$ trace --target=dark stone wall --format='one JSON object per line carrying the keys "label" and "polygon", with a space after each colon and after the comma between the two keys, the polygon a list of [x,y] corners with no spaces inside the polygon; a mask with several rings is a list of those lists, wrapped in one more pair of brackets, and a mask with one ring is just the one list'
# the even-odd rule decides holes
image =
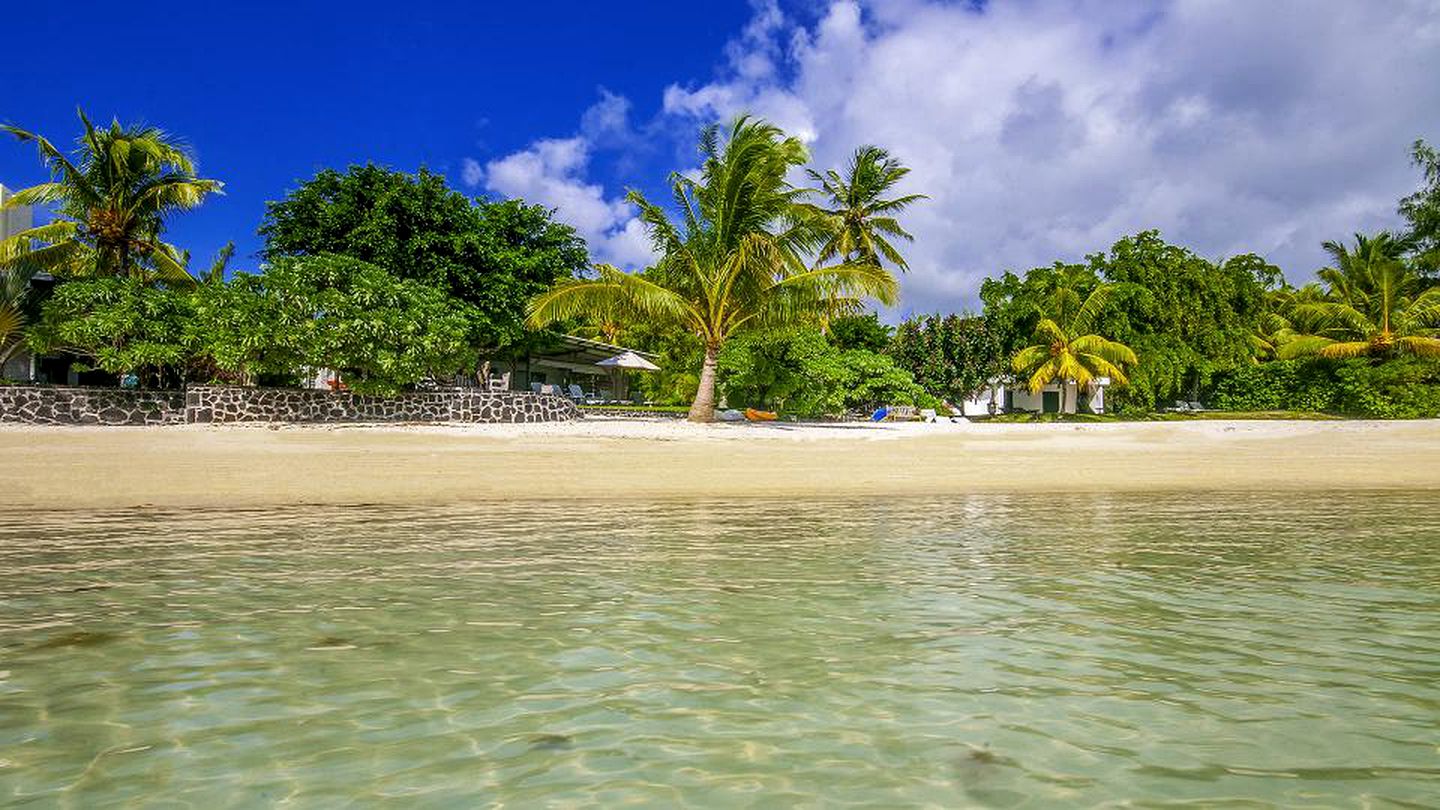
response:
{"label": "dark stone wall", "polygon": [[162,425],[183,423],[185,415],[185,394],[180,391],[146,391],[121,389],[54,386],[20,386],[0,385],[0,422],[61,425]]}
{"label": "dark stone wall", "polygon": [[318,423],[411,422],[533,422],[566,421],[583,416],[573,402],[561,397],[518,392],[494,392],[466,389],[406,393],[389,397],[370,396],[316,390],[210,386],[190,386],[184,391],[139,391],[116,388],[28,386],[0,386],[0,422],[37,424],[150,425],[238,422]]}
{"label": "dark stone wall", "polygon": [[492,392],[475,389],[458,389],[406,393],[385,397],[305,389],[271,389],[217,386],[189,386],[185,394],[185,421],[193,423],[250,422],[322,423],[365,422],[505,422],[513,423],[567,421],[582,416],[575,404],[563,397],[519,392]]}

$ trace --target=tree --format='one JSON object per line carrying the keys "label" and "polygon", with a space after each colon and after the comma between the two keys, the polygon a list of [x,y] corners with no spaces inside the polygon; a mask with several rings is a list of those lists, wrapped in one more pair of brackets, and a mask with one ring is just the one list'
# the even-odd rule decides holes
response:
{"label": "tree", "polygon": [[62,352],[78,356],[102,371],[117,375],[133,373],[143,382],[157,386],[178,380],[193,353],[192,306],[188,292],[130,277],[112,277],[69,281],[58,285],[42,306],[40,318],[30,331],[27,341],[36,353]]}
{"label": "tree", "polygon": [[1410,224],[1407,242],[1412,247],[1421,267],[1432,273],[1440,270],[1440,151],[1419,138],[1412,146],[1412,163],[1422,171],[1423,187],[1400,201],[1399,212]]}
{"label": "tree", "polygon": [[861,315],[849,315],[836,318],[827,323],[830,343],[843,350],[862,349],[877,353],[883,353],[890,344],[894,329],[880,322],[877,314],[872,312]]}
{"label": "tree", "polygon": [[751,405],[806,416],[837,415],[849,409],[869,409],[881,404],[912,404],[924,393],[911,376],[888,356],[864,349],[841,349],[830,341],[814,325],[776,330],[756,331],[740,335],[727,343],[719,362],[720,385],[731,405]]}
{"label": "tree", "polygon": [[169,216],[198,207],[209,194],[221,193],[221,182],[198,177],[193,159],[179,142],[158,128],[135,125],[123,127],[115,120],[109,128],[97,129],[82,111],[78,112],[84,131],[72,156],[67,156],[44,137],[12,126],[0,125],[0,131],[9,132],[21,141],[35,143],[52,180],[15,193],[2,207],[56,205],[54,221],[22,231],[0,242],[0,265],[65,277],[126,277],[179,284],[191,282],[181,251],[161,240]]}
{"label": "tree", "polygon": [[470,320],[463,307],[441,291],[417,281],[400,279],[373,265],[345,256],[321,255],[277,258],[259,274],[239,274],[226,285],[203,285],[196,293],[196,315],[202,350],[221,368],[246,378],[264,374],[289,374],[303,366],[336,370],[348,386],[361,393],[392,393],[431,377],[445,377],[474,363],[474,350],[468,339]]}
{"label": "tree", "polygon": [[810,322],[854,311],[868,297],[890,304],[899,292],[896,278],[877,264],[865,262],[808,268],[803,257],[827,236],[798,200],[803,192],[786,181],[786,174],[807,160],[804,144],[764,121],[741,117],[722,141],[718,127],[706,127],[701,136],[702,165],[698,177],[672,176],[672,192],[680,217],[678,224],[638,192],[629,192],[661,258],[651,274],[628,274],[608,265],[597,266],[597,277],[566,281],[531,300],[529,324],[538,327],[618,306],[637,319],[645,319],[696,335],[705,347],[701,372],[689,419],[704,423],[714,419],[717,358],[727,339],[743,330]]}
{"label": "tree", "polygon": [[895,216],[926,196],[921,194],[912,194],[888,199],[884,197],[911,171],[879,146],[867,145],[857,149],[843,175],[832,169],[822,174],[810,169],[809,174],[819,185],[824,205],[815,207],[816,211],[829,220],[829,235],[815,257],[817,264],[838,260],[855,263],[866,262],[878,265],[887,260],[903,271],[909,267],[891,239],[913,241],[913,236],[904,230]]}
{"label": "tree", "polygon": [[1296,305],[1296,313],[1308,318],[1311,328],[1283,345],[1277,354],[1284,359],[1313,355],[1331,360],[1358,357],[1389,358],[1404,355],[1440,358],[1440,287],[1430,287],[1403,261],[1404,242],[1384,232],[1372,238],[1356,234],[1354,249],[1331,241],[1324,244],[1336,262],[1335,266],[1322,269],[1317,273],[1326,285],[1326,300]]}
{"label": "tree", "polygon": [[1013,370],[1029,376],[1028,387],[1033,395],[1054,381],[1061,384],[1060,413],[1067,411],[1065,384],[1073,380],[1080,389],[1088,388],[1097,377],[1108,377],[1119,386],[1127,383],[1123,366],[1137,364],[1136,355],[1129,347],[1091,332],[1092,327],[1105,308],[1115,287],[1102,284],[1091,292],[1072,315],[1064,312],[1044,313],[1038,321],[1033,343],[1016,354],[1012,363]]}
{"label": "tree", "polygon": [[11,269],[0,267],[0,368],[23,343],[24,329],[29,319],[27,311],[30,304],[30,280],[34,273],[17,268]]}
{"label": "tree", "polygon": [[1006,357],[998,337],[984,317],[952,315],[933,315],[913,317],[902,323],[897,329],[889,350],[899,366],[909,371],[920,385],[932,394],[955,401],[962,401],[986,386],[987,382],[1007,371]]}
{"label": "tree", "polygon": [[473,202],[447,186],[443,177],[422,169],[413,176],[369,164],[350,167],[345,173],[324,170],[279,201],[269,203],[259,233],[267,240],[261,255],[269,262],[280,258],[332,254],[348,256],[379,267],[397,277],[427,284],[469,305],[471,340],[478,345],[500,349],[521,339],[526,301],[561,278],[568,278],[588,265],[586,247],[571,227],[554,221],[552,211],[515,200]]}

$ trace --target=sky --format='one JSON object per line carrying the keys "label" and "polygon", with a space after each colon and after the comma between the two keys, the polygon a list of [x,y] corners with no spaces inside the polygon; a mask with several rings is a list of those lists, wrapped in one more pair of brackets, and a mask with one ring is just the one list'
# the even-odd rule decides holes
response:
{"label": "sky", "polygon": [[[39,2],[6,9],[6,26],[64,56],[0,61],[0,119],[68,143],[77,131],[76,104],[97,118],[158,124],[192,144],[204,175],[225,181],[226,194],[173,221],[170,240],[204,258],[232,238],[240,249],[232,268],[255,269],[263,207],[321,169],[371,161],[408,172],[426,166],[469,195],[519,197],[551,207],[586,238],[595,259],[634,269],[652,260],[643,230],[623,197],[629,187],[663,199],[668,174],[693,168],[698,127],[745,112],[765,116],[808,141],[816,167],[840,167],[859,144],[881,144],[914,169],[900,191],[928,194],[904,219],[914,236],[896,315],[971,308],[985,276],[1081,258],[1148,227],[1213,259],[1255,251],[1301,282],[1325,262],[1320,242],[1399,224],[1395,202],[1419,185],[1407,153],[1415,138],[1440,139],[1440,0],[1169,0],[1151,3],[1098,0],[995,0],[963,3],[928,0],[718,0],[705,3],[285,3],[146,5],[147,14],[98,3],[79,16]],[[31,147],[0,142],[0,182],[15,188],[46,179]]]}

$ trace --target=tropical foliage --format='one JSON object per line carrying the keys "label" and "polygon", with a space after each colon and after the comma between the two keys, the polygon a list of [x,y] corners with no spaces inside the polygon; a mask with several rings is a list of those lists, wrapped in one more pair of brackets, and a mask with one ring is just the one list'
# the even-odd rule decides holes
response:
{"label": "tropical foliage", "polygon": [[325,368],[338,372],[348,388],[365,393],[392,393],[428,378],[453,377],[459,370],[474,366],[475,350],[469,339],[470,318],[444,292],[416,281],[400,279],[373,265],[341,255],[278,258],[258,274],[239,274],[228,284],[202,288],[196,295],[195,311],[202,352],[219,368],[247,382],[260,375],[292,373],[302,367]]}
{"label": "tropical foliage", "polygon": [[706,128],[699,143],[703,163],[696,178],[677,174],[672,179],[672,194],[679,221],[636,191],[630,193],[660,258],[652,272],[634,275],[604,264],[597,268],[596,277],[564,282],[531,301],[529,324],[538,327],[616,308],[630,316],[694,335],[704,348],[701,370],[689,418],[694,422],[714,419],[717,362],[725,342],[739,331],[814,322],[856,310],[867,297],[891,304],[899,293],[896,279],[876,263],[863,261],[811,267],[805,258],[824,244],[826,222],[814,216],[801,200],[804,191],[791,185],[786,176],[808,159],[804,144],[764,121],[741,117],[722,138],[719,128]]}
{"label": "tropical foliage", "polygon": [[833,343],[814,326],[745,333],[728,342],[718,361],[726,400],[733,406],[751,406],[805,416],[837,416],[849,411],[868,411],[881,404],[913,404],[925,394],[922,388],[888,356],[865,349],[843,349]]}
{"label": "tropical foliage", "polygon": [[332,254],[348,256],[381,268],[395,277],[423,283],[452,297],[468,319],[472,340],[477,346],[500,348],[522,340],[526,301],[558,280],[571,277],[589,263],[585,245],[572,228],[555,221],[552,211],[516,200],[471,200],[449,188],[443,177],[423,169],[413,176],[369,164],[350,167],[345,173],[324,170],[279,201],[269,203],[259,233],[265,238],[264,259]]}
{"label": "tropical foliage", "polygon": [[909,318],[898,326],[888,351],[900,367],[906,369],[925,390],[959,405],[1009,370],[1007,359],[997,335],[987,320],[977,316],[949,315],[929,315]]}
{"label": "tropical foliage", "polygon": [[913,241],[913,236],[903,229],[896,217],[907,208],[926,196],[918,193],[887,198],[910,171],[884,149],[868,144],[856,150],[844,174],[832,169],[822,173],[809,169],[809,175],[818,185],[822,202],[814,208],[825,221],[827,234],[814,259],[821,264],[833,261],[866,262],[878,265],[888,261],[903,271],[909,269],[905,259],[891,240]]}
{"label": "tropical foliage", "polygon": [[1049,309],[1039,313],[1032,344],[1018,351],[1011,362],[1013,370],[1027,377],[1029,391],[1034,395],[1051,383],[1061,383],[1060,413],[1067,412],[1065,383],[1074,382],[1080,390],[1089,390],[1098,378],[1105,377],[1122,386],[1128,382],[1124,368],[1139,361],[1130,347],[1091,332],[1116,287],[1109,285],[1100,285],[1091,290],[1084,300],[1077,303],[1073,290],[1062,287],[1055,291]]}
{"label": "tropical foliage", "polygon": [[38,322],[31,328],[28,339],[31,349],[39,353],[66,353],[81,358],[83,366],[118,375],[133,373],[148,385],[161,386],[183,380],[183,370],[194,352],[193,305],[188,291],[150,284],[136,277],[113,277],[77,280],[58,285],[51,296],[44,302]]}
{"label": "tropical foliage", "polygon": [[54,206],[54,221],[19,232],[0,243],[0,265],[24,272],[45,272],[68,278],[118,277],[162,281],[173,284],[191,282],[183,252],[162,240],[168,217],[199,206],[207,196],[221,192],[221,182],[197,176],[194,160],[180,142],[158,128],[137,125],[123,126],[116,120],[108,127],[95,127],[82,110],[78,114],[84,129],[74,152],[68,155],[42,136],[10,125],[0,125],[0,130],[35,146],[51,175],[50,181],[15,192],[3,206]]}
{"label": "tropical foliage", "polygon": [[1314,355],[1333,360],[1367,356],[1383,359],[1403,355],[1440,358],[1440,287],[1430,286],[1403,261],[1406,244],[1385,232],[1369,238],[1356,234],[1354,248],[1330,241],[1324,245],[1336,263],[1317,272],[1326,288],[1323,299],[1294,304],[1293,313],[1304,320],[1307,332],[1290,337],[1276,352],[1283,359]]}

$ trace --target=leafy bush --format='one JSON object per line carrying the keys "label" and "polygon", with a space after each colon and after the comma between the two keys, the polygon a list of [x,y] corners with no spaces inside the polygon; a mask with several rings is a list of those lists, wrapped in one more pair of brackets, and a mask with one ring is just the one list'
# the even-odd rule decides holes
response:
{"label": "leafy bush", "polygon": [[829,342],[817,329],[800,329],[745,334],[729,341],[719,359],[721,389],[731,407],[750,406],[769,408],[803,416],[835,415],[850,409],[867,409],[880,404],[913,404],[924,393],[908,372],[898,367],[890,357],[864,349],[840,350]]}
{"label": "leafy bush", "polygon": [[239,274],[226,285],[205,285],[197,295],[197,310],[204,351],[222,368],[250,375],[286,373],[301,366],[337,369],[351,388],[361,393],[390,393],[416,383],[430,375],[446,376],[474,363],[466,305],[435,288],[416,281],[402,280],[373,265],[346,256],[324,256],[278,259],[258,275]]}
{"label": "leafy bush", "polygon": [[27,341],[36,353],[67,352],[84,357],[97,368],[116,375],[134,372],[148,383],[160,384],[166,376],[178,373],[189,361],[193,353],[193,305],[188,293],[150,284],[133,278],[101,278],[66,282],[57,286],[42,306],[40,320],[31,329]]}
{"label": "leafy bush", "polygon": [[1253,411],[1286,410],[1339,413],[1377,418],[1419,418],[1440,416],[1440,362],[1416,358],[1401,358],[1378,363],[1367,359],[1332,361],[1317,359],[1272,362],[1238,368],[1219,376],[1210,401],[1211,406],[1222,410]]}

